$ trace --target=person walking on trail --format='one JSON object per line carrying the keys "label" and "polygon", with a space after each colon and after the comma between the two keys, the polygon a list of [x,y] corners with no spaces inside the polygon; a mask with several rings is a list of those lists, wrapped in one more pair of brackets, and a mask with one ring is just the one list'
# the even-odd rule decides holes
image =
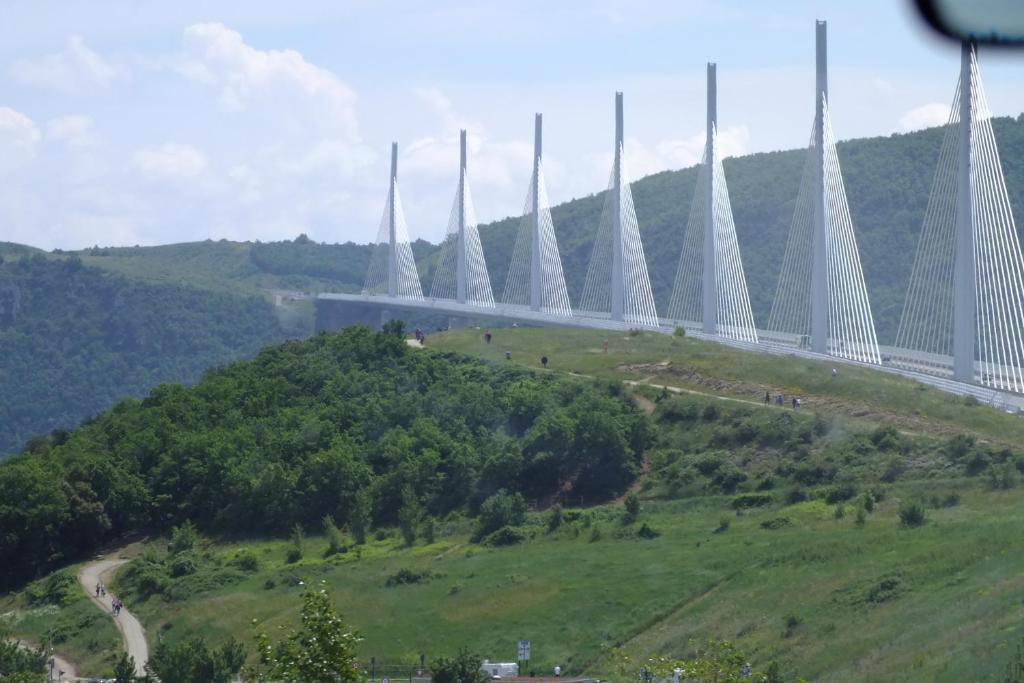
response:
{"label": "person walking on trail", "polygon": [[485,331],[484,337],[486,344],[490,345],[490,344],[492,340],[492,335],[490,331],[488,330],[489,331]]}
{"label": "person walking on trail", "polygon": [[792,399],[792,408],[795,409],[799,406],[799,402],[798,398],[794,396]]}

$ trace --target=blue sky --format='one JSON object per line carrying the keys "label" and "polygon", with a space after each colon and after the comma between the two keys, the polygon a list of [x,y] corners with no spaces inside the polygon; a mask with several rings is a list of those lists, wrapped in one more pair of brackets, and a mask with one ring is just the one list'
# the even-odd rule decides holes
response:
{"label": "blue sky", "polygon": [[[304,232],[321,241],[373,240],[385,198],[389,142],[399,140],[401,189],[411,236],[437,240],[444,230],[456,180],[458,128],[470,130],[470,179],[480,220],[502,217],[520,210],[529,178],[533,112],[545,113],[545,161],[549,195],[554,203],[604,189],[611,164],[614,90],[625,91],[627,162],[633,177],[697,163],[703,142],[704,63],[716,60],[719,72],[719,128],[727,155],[799,147],[807,143],[812,118],[814,20],[829,20],[830,102],[838,138],[890,134],[943,122],[957,78],[958,47],[931,35],[899,0],[748,2],[657,0],[566,2],[338,1],[247,2],[124,0],[6,0],[0,30],[0,238],[49,248],[112,244],[154,244],[208,238],[280,240]],[[993,113],[1015,115],[1024,110],[1024,53],[981,53],[982,72]]]}

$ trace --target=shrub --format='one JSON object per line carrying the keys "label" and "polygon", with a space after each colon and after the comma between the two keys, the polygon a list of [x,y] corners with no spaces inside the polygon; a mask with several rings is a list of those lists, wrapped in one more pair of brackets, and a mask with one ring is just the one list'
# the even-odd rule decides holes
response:
{"label": "shrub", "polygon": [[676,326],[673,331],[673,336],[682,338],[686,336],[686,330],[681,326]]}
{"label": "shrub", "polygon": [[720,518],[719,525],[713,532],[717,534],[719,533],[723,533],[729,529],[731,524],[729,517],[724,516]]}
{"label": "shrub", "polygon": [[856,487],[851,483],[845,482],[836,484],[830,487],[826,493],[825,500],[829,505],[847,501],[853,498],[856,494]]}
{"label": "shrub", "polygon": [[401,568],[396,573],[389,576],[386,581],[386,587],[392,587],[420,583],[428,581],[433,575],[431,571],[425,570],[421,572],[417,572],[406,568]]}
{"label": "shrub", "polygon": [[474,542],[478,542],[486,536],[503,527],[510,526],[519,526],[525,521],[526,511],[526,504],[522,495],[518,493],[510,493],[502,489],[489,498],[481,505],[477,528],[473,536]]}
{"label": "shrub", "polygon": [[840,503],[835,508],[834,513],[834,517],[837,521],[843,519],[846,513],[844,504]]}
{"label": "shrub", "polygon": [[855,519],[856,526],[861,527],[865,526],[866,520],[866,512],[864,507],[858,507]]}
{"label": "shrub", "polygon": [[875,497],[870,492],[866,492],[862,494],[861,499],[862,508],[868,513],[870,513],[874,511]]}
{"label": "shrub", "polygon": [[704,421],[709,422],[715,421],[719,419],[721,415],[721,412],[717,404],[711,403],[706,405],[702,412],[701,416]]}
{"label": "shrub", "polygon": [[1016,487],[1019,481],[1020,475],[1013,462],[1007,461],[1000,464],[992,464],[989,468],[988,476],[990,485],[993,490],[1008,490]]}
{"label": "shrub", "polygon": [[623,519],[623,523],[628,525],[636,521],[640,513],[640,501],[638,497],[635,493],[629,493],[625,498],[624,504],[625,512]]}
{"label": "shrub", "polygon": [[328,514],[323,517],[322,523],[326,539],[328,543],[328,547],[325,553],[326,558],[346,551],[343,537],[332,516]]}
{"label": "shrub", "polygon": [[548,532],[553,532],[561,527],[563,520],[563,512],[561,506],[556,503],[549,511],[547,521],[547,528]]}
{"label": "shrub", "polygon": [[190,520],[186,520],[183,524],[172,529],[171,537],[168,549],[170,553],[175,554],[191,550],[198,544],[199,537],[198,532]]}
{"label": "shrub", "polygon": [[924,507],[918,502],[902,503],[899,509],[900,526],[906,528],[915,528],[923,525],[926,520],[926,515]]}
{"label": "shrub", "polygon": [[771,530],[780,529],[785,527],[792,526],[792,521],[786,517],[779,517],[763,521],[762,521],[760,525],[762,529]]}
{"label": "shrub", "polygon": [[514,545],[522,542],[526,540],[526,534],[520,529],[509,526],[505,526],[495,531],[487,536],[483,539],[483,544],[494,547]]}
{"label": "shrub", "polygon": [[759,493],[747,493],[736,496],[731,503],[731,507],[736,510],[767,506],[773,503],[774,499],[771,494]]}
{"label": "shrub", "polygon": [[247,548],[238,551],[228,562],[229,565],[246,572],[255,572],[259,570],[259,559],[253,551]]}
{"label": "shrub", "polygon": [[270,590],[276,587],[276,583],[273,578],[268,578],[264,583],[264,589]]}
{"label": "shrub", "polygon": [[597,542],[602,538],[602,534],[599,525],[595,524],[592,527],[589,542]]}
{"label": "shrub", "polygon": [[790,614],[783,617],[783,624],[784,628],[783,637],[788,638],[792,636],[802,621],[797,616]]}
{"label": "shrub", "polygon": [[422,536],[426,544],[430,544],[434,543],[436,539],[436,523],[433,517],[428,515],[425,519],[422,526]]}
{"label": "shrub", "polygon": [[74,601],[80,594],[77,580],[74,575],[66,571],[61,571],[52,574],[44,579],[31,583],[26,592],[28,600],[30,606],[52,605],[63,606],[67,605]]}
{"label": "shrub", "polygon": [[661,533],[658,531],[652,528],[645,522],[637,532],[637,535],[641,538],[651,540],[660,537]]}
{"label": "shrub", "polygon": [[792,505],[806,501],[808,498],[806,492],[799,488],[793,488],[786,495],[786,505]]}
{"label": "shrub", "polygon": [[305,538],[304,533],[300,525],[296,524],[293,528],[291,538],[292,547],[288,551],[286,557],[288,563],[293,563],[297,562],[303,558],[305,550]]}
{"label": "shrub", "polygon": [[200,562],[195,552],[191,551],[179,553],[171,558],[169,570],[172,577],[176,578],[193,574],[198,570]]}

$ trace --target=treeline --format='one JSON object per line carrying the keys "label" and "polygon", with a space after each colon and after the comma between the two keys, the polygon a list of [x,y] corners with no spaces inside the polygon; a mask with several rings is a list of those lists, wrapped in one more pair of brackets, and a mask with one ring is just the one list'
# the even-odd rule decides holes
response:
{"label": "treeline", "polygon": [[139,396],[161,382],[194,382],[208,368],[254,354],[262,345],[284,338],[270,304],[262,299],[173,285],[146,284],[83,266],[79,259],[49,260],[41,254],[0,264],[0,457],[21,448],[34,435],[72,426],[109,407],[124,396]]}
{"label": "treeline", "polygon": [[362,327],[264,349],[256,358],[210,372],[196,386],[161,385],[142,401],[127,399],[79,429],[34,441],[29,450],[0,464],[0,587],[36,574],[89,551],[108,538],[130,531],[164,529],[191,519],[208,531],[226,533],[283,532],[297,525],[318,529],[325,515],[348,525],[356,505],[368,508],[372,525],[394,525],[411,498],[424,515],[443,516],[456,511],[474,513],[491,497],[518,494],[531,497],[570,493],[576,499],[601,500],[622,492],[638,475],[641,454],[650,438],[647,419],[614,385],[594,385],[504,366],[410,350],[394,324],[388,332],[374,333]]}

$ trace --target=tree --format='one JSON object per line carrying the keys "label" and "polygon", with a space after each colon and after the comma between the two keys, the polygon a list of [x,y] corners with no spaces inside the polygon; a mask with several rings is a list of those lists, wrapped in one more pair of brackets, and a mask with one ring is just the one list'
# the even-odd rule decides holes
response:
{"label": "tree", "polygon": [[431,678],[434,683],[486,683],[489,679],[488,673],[482,670],[480,657],[463,648],[452,658],[439,658],[431,665]]}
{"label": "tree", "polygon": [[356,683],[362,679],[356,661],[355,648],[360,639],[357,633],[348,627],[335,609],[327,592],[308,589],[304,592],[300,627],[294,629],[280,642],[273,644],[266,632],[258,631],[256,637],[260,665],[246,672],[245,679],[257,683]]}
{"label": "tree", "polygon": [[113,677],[116,683],[135,683],[137,679],[135,674],[136,668],[134,658],[123,651],[115,663],[113,671]]}
{"label": "tree", "polygon": [[636,521],[639,516],[641,507],[639,497],[634,493],[629,493],[625,498],[624,504],[625,512],[623,522],[628,525]]}
{"label": "tree", "polygon": [[2,622],[0,622],[0,680],[16,683],[42,683],[45,679],[44,673],[46,669],[47,657],[42,649],[31,650],[20,647],[18,643],[10,640]]}
{"label": "tree", "polygon": [[361,545],[366,542],[366,537],[371,525],[372,515],[372,498],[370,492],[365,489],[361,489],[356,494],[354,498],[350,518],[350,526],[356,544]]}
{"label": "tree", "polygon": [[404,487],[402,494],[402,503],[398,513],[398,519],[403,538],[406,546],[412,546],[415,541],[417,528],[422,514],[422,510],[418,500],[414,492],[411,487]]}
{"label": "tree", "polygon": [[517,492],[511,494],[503,488],[483,502],[481,506],[477,527],[473,537],[475,541],[479,541],[485,536],[505,526],[513,526],[522,524],[525,519],[527,508],[526,503],[522,495]]}
{"label": "tree", "polygon": [[147,674],[154,676],[162,683],[228,683],[237,669],[232,669],[237,665],[238,655],[232,643],[218,650],[211,650],[202,637],[195,637],[173,648],[161,639],[146,665]]}

